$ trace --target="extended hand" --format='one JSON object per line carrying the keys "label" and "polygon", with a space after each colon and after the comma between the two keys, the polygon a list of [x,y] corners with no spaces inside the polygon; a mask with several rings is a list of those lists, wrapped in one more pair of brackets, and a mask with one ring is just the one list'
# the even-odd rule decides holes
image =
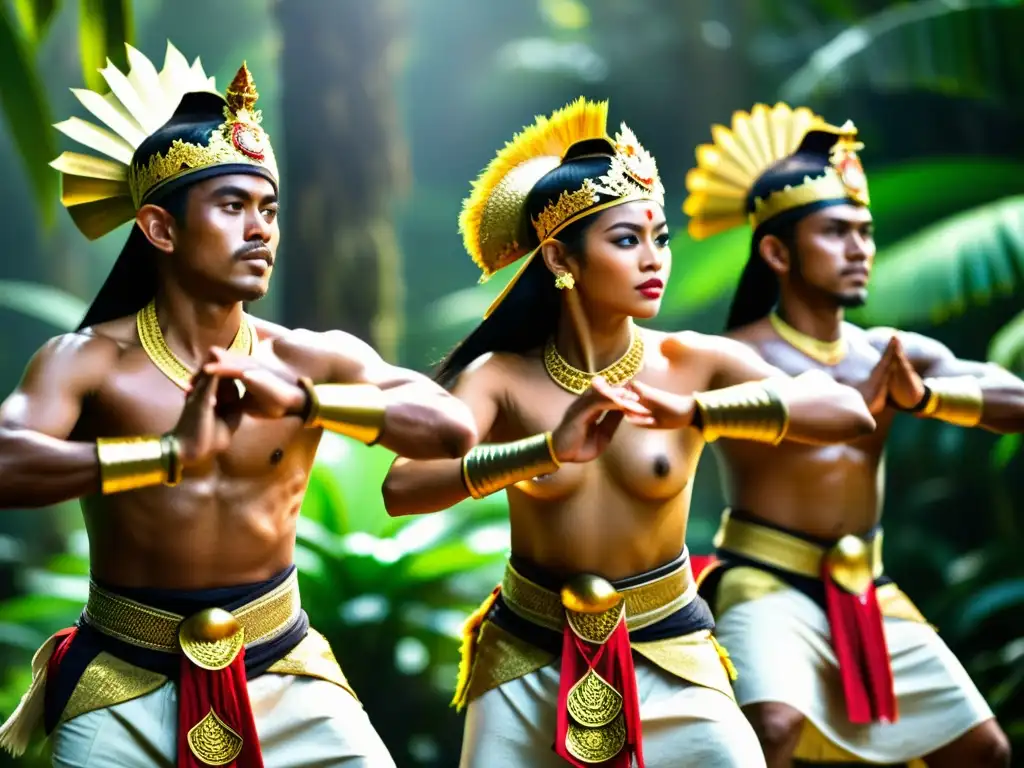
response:
{"label": "extended hand", "polygon": [[238,380],[243,384],[245,392],[241,400],[241,408],[248,414],[262,418],[280,418],[290,415],[299,415],[305,407],[307,396],[305,390],[299,385],[296,377],[288,371],[272,367],[254,357],[241,355],[216,347],[211,350],[212,360],[203,367],[207,374]]}
{"label": "extended hand", "polygon": [[866,380],[854,386],[862,395],[871,414],[876,417],[887,407],[889,395],[889,385],[892,367],[895,359],[897,347],[899,343],[894,335],[885,349],[880,359],[874,367]]}
{"label": "extended hand", "polygon": [[601,454],[610,442],[615,431],[625,415],[635,418],[645,419],[651,416],[650,412],[636,403],[636,395],[623,388],[610,386],[602,377],[595,377],[590,388],[568,408],[560,424],[553,432],[553,445],[557,459],[561,462],[572,462],[581,463],[591,461]]}
{"label": "extended hand", "polygon": [[240,421],[241,411],[239,395],[234,383],[202,369],[194,378],[186,399],[182,414],[174,431],[179,443],[181,463],[186,467],[203,463],[212,457],[225,451],[229,447],[232,436]]}
{"label": "extended hand", "polygon": [[634,380],[626,387],[636,395],[638,404],[649,411],[651,415],[647,417],[626,416],[630,422],[640,426],[658,429],[677,429],[692,425],[696,410],[694,397],[675,394]]}
{"label": "extended hand", "polygon": [[889,397],[898,408],[905,410],[912,409],[919,404],[925,395],[925,387],[920,376],[912,366],[898,337],[894,336],[890,344],[894,351],[892,363],[890,367],[888,389]]}

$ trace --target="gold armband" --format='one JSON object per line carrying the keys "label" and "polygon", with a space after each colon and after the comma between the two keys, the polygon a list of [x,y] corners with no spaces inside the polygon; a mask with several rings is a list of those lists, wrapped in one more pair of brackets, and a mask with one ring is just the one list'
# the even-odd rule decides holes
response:
{"label": "gold armband", "polygon": [[97,440],[97,452],[100,468],[102,494],[109,494],[162,484],[172,486],[180,482],[183,469],[179,456],[180,448],[177,438],[171,434],[161,436],[117,438],[101,438]]}
{"label": "gold armband", "polygon": [[957,376],[925,379],[926,395],[923,405],[916,410],[923,416],[965,427],[973,427],[980,422],[983,411],[983,393],[979,380],[972,376]]}
{"label": "gold armband", "polygon": [[723,437],[733,439],[756,441],[776,445],[782,441],[788,431],[789,423],[788,407],[778,390],[778,383],[768,379],[760,381],[753,381],[716,390],[698,393],[694,396],[700,415],[703,436],[708,443]]}
{"label": "gold armband", "polygon": [[554,454],[551,432],[545,432],[516,442],[500,444],[488,444],[476,446],[465,455],[462,462],[462,472],[465,485],[472,498],[479,499],[516,483],[553,472],[561,466]]}
{"label": "gold armband", "polygon": [[318,427],[353,438],[368,445],[375,443],[383,431],[386,407],[386,399],[382,391],[375,385],[363,384],[321,384],[314,386],[308,378],[302,378],[300,382],[308,397],[304,420],[307,427]]}

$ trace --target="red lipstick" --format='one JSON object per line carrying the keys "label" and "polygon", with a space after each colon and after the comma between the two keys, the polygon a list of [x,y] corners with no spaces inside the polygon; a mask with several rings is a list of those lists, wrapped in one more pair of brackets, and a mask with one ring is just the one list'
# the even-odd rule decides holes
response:
{"label": "red lipstick", "polygon": [[652,278],[637,286],[636,289],[644,296],[649,299],[657,299],[662,295],[664,284],[662,280],[657,278]]}

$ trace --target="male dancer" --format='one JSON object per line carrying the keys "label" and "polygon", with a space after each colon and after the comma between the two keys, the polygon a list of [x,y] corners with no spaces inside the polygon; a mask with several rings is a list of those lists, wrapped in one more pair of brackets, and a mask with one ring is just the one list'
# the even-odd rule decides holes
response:
{"label": "male dancer", "polygon": [[278,175],[272,149],[253,107],[258,96],[244,63],[224,97],[216,93],[197,60],[192,66],[170,45],[163,72],[129,46],[130,73],[102,70],[113,95],[75,92],[110,131],[74,118],[56,127],[110,159],[66,152],[53,163],[63,174],[63,200],[81,231],[93,239],[134,218],[131,236],[79,331],[48,341],[31,362],[18,389],[0,406],[0,507],[36,507],[81,497],[90,544],[92,578],[87,606],[78,625],[51,638],[33,659],[34,684],[0,732],[0,743],[18,754],[40,724],[53,736],[53,759],[57,766],[393,766],[323,637],[311,629],[301,607],[293,558],[296,521],[323,428],[418,458],[461,456],[477,441],[469,409],[424,377],[386,364],[365,343],[344,334],[294,331],[245,315],[242,304],[265,296],[278,245]]}
{"label": "male dancer", "polygon": [[718,443],[729,505],[716,540],[718,563],[703,574],[702,589],[716,614],[718,636],[737,666],[736,694],[762,741],[769,766],[791,766],[794,760],[901,764],[921,757],[930,766],[1008,766],[1009,743],[967,673],[905,595],[884,574],[881,558],[882,455],[895,410],[1002,433],[1024,429],[1024,382],[991,365],[959,360],[942,344],[923,336],[882,328],[864,330],[843,322],[843,310],[865,302],[874,247],[866,177],[859,162],[853,124],[833,128],[809,111],[780,105],[735,114],[732,129],[714,128],[715,143],[697,148],[698,167],[688,176],[690,232],[701,239],[749,220],[753,229],[751,254],[729,313],[727,334],[755,348],[767,361],[794,376],[815,369],[862,390],[878,423],[876,433],[844,445],[823,447],[786,444],[774,449],[729,440]]}

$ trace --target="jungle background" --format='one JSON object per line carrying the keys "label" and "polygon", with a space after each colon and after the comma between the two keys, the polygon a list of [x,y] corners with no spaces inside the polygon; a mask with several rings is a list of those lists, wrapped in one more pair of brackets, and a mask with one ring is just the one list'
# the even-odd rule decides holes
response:
{"label": "jungle background", "polygon": [[[252,311],[291,326],[346,329],[370,341],[390,360],[425,371],[471,328],[505,280],[476,285],[478,274],[462,248],[455,221],[469,182],[515,130],[579,95],[610,99],[612,126],[625,119],[656,157],[666,186],[675,267],[656,328],[717,332],[747,252],[749,232],[735,231],[696,244],[685,235],[684,177],[711,126],[758,102],[806,104],[836,123],[854,119],[863,141],[880,249],[869,302],[853,319],[929,333],[961,354],[1024,372],[1024,313],[1018,315],[1024,270],[1024,56],[1024,12],[1019,2],[836,0],[217,0],[0,0],[0,221],[0,390],[12,390],[32,352],[47,338],[75,327],[127,236],[127,228],[89,244],[60,207],[57,175],[46,164],[69,144],[48,125],[71,115],[86,116],[69,87],[103,88],[97,72],[108,56],[126,72],[126,38],[161,67],[168,39],[226,86],[244,58],[253,72],[284,176],[281,257],[271,294]],[[455,766],[463,721],[447,705],[455,680],[459,625],[498,580],[508,545],[505,499],[500,495],[419,519],[388,519],[378,493],[390,456],[327,436],[303,507],[298,552],[303,600],[313,624],[326,634],[399,766]],[[1019,438],[993,436],[900,416],[889,447],[886,507],[886,565],[962,659],[1008,731],[1024,766],[1024,465]],[[10,714],[27,685],[30,656],[51,632],[76,620],[86,593],[88,552],[77,505],[0,513],[0,719]],[[722,502],[714,462],[708,458],[696,481],[689,546],[707,552]],[[18,764],[46,764],[44,746]]]}

